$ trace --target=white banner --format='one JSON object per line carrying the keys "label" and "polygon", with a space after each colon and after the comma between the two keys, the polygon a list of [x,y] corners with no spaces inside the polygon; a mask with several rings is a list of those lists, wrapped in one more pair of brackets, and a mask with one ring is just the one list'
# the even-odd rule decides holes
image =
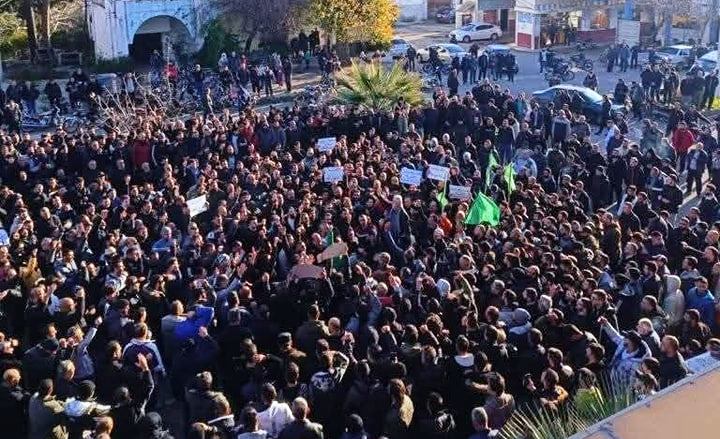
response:
{"label": "white banner", "polygon": [[335,137],[325,137],[327,138],[322,138],[318,139],[318,143],[317,150],[319,152],[326,152],[331,151],[335,148],[336,141]]}
{"label": "white banner", "polygon": [[447,181],[450,173],[450,168],[436,165],[429,165],[426,176],[429,179],[441,181]]}
{"label": "white banner", "polygon": [[472,195],[471,191],[471,187],[456,185],[449,185],[448,192],[448,197],[452,199],[456,199],[465,200],[470,199]]}
{"label": "white banner", "polygon": [[344,177],[344,167],[323,167],[324,182],[333,182],[342,181]]}
{"label": "white banner", "polygon": [[193,217],[208,210],[209,204],[206,199],[206,195],[202,195],[195,198],[187,200],[187,205],[190,211],[190,217]]}
{"label": "white banner", "polygon": [[400,182],[403,184],[415,185],[416,186],[420,185],[422,180],[422,170],[416,170],[406,167],[402,167],[400,174]]}

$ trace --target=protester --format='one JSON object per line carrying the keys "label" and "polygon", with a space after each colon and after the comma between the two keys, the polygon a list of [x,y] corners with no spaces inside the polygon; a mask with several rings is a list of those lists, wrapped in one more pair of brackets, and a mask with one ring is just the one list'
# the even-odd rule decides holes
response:
{"label": "protester", "polygon": [[[38,138],[1,132],[0,249],[0,323],[4,379],[0,399],[9,434],[102,435],[124,438],[181,435],[288,439],[323,438],[485,437],[506,424],[517,408],[530,403],[557,410],[581,400],[608,377],[646,396],[683,378],[695,362],[715,359],[720,263],[718,185],[708,185],[705,169],[719,183],[716,133],[694,108],[670,108],[666,137],[645,112],[672,77],[650,67],[630,91],[621,83],[615,96],[622,105],[630,97],[637,118],[649,118],[639,146],[628,132],[628,119],[615,115],[610,96],[603,97],[599,115],[584,114],[579,93],[558,94],[555,103],[539,104],[528,93],[516,95],[485,78],[489,67],[497,77],[515,70],[513,58],[484,54],[464,60],[448,80],[450,93],[438,88],[430,105],[412,106],[400,99],[389,112],[331,105],[275,107],[265,112],[248,108],[232,116],[207,88],[202,67],[189,75],[204,113],[175,120],[161,113],[139,116],[130,130],[59,130]],[[277,78],[290,90],[293,70],[287,57],[261,69],[234,55],[224,57],[223,72],[271,96]],[[336,70],[334,54],[318,51],[325,74]],[[633,66],[633,52],[619,47],[621,71]],[[474,66],[481,80],[462,96],[458,74],[474,83]],[[706,89],[717,83],[705,78],[702,104],[712,105]],[[11,132],[20,130],[22,119],[4,118]],[[701,200],[685,201],[683,190],[702,194]],[[597,86],[597,76],[588,74],[588,85]],[[131,76],[125,93],[136,92]],[[298,53],[312,51],[307,40]]]}

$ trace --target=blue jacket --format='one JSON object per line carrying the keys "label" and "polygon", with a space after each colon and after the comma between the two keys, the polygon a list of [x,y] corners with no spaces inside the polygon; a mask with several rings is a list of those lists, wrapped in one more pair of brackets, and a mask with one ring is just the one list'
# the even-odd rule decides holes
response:
{"label": "blue jacket", "polygon": [[703,295],[699,295],[696,287],[691,288],[686,295],[686,309],[696,309],[700,314],[701,320],[709,326],[714,327],[715,317],[715,313],[714,306],[715,302],[714,297],[709,290]]}
{"label": "blue jacket", "polygon": [[181,343],[189,338],[193,338],[198,335],[198,331],[200,327],[208,327],[214,316],[214,309],[210,307],[198,305],[193,313],[195,313],[193,317],[177,324],[175,330],[175,336],[179,343]]}

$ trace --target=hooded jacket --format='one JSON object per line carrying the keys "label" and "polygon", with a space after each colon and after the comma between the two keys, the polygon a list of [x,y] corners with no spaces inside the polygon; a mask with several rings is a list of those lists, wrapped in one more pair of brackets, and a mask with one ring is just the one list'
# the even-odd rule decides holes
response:
{"label": "hooded jacket", "polygon": [[697,286],[689,290],[686,296],[686,309],[695,309],[700,313],[701,319],[703,322],[710,326],[714,325],[715,321],[715,308],[714,310],[715,300],[709,289],[703,294],[698,294]]}
{"label": "hooded jacket", "polygon": [[667,275],[665,278],[665,288],[662,306],[667,316],[667,323],[670,328],[682,325],[684,310],[685,312],[685,299],[681,289],[681,281],[680,277],[673,275]]}

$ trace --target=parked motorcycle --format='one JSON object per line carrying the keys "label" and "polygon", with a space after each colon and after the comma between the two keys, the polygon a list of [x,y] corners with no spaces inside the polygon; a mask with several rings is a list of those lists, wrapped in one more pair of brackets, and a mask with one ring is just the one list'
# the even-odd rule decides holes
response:
{"label": "parked motorcycle", "polygon": [[578,68],[589,72],[593,70],[594,66],[592,61],[586,57],[584,53],[578,53],[580,54],[570,55],[570,59],[574,64]]}
{"label": "parked motorcycle", "polygon": [[550,81],[554,77],[558,77],[562,79],[562,81],[567,82],[571,81],[575,78],[575,74],[567,63],[556,65],[553,69],[549,69],[545,74],[545,80]]}

